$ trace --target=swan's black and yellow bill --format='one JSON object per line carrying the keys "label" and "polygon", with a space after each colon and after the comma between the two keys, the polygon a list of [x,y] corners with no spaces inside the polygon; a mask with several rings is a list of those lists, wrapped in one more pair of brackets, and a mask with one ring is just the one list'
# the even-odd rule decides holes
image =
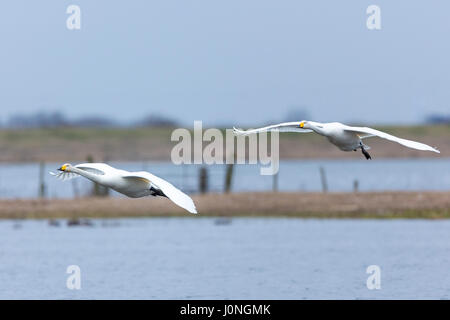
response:
{"label": "swan's black and yellow bill", "polygon": [[300,121],[299,127],[302,128],[304,127],[304,121],[302,121],[301,123]]}
{"label": "swan's black and yellow bill", "polygon": [[58,169],[57,170],[61,171],[65,171],[67,167],[67,165],[64,165],[62,166]]}

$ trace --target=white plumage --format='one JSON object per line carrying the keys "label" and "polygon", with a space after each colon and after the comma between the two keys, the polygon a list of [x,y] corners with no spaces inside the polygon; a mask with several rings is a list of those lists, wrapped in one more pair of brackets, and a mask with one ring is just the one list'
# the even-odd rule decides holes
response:
{"label": "white plumage", "polygon": [[69,164],[65,164],[58,169],[58,173],[49,172],[53,175],[63,180],[71,179],[79,176],[83,176],[92,181],[112,189],[118,192],[133,198],[148,196],[165,196],[181,207],[192,213],[197,213],[195,205],[192,199],[187,195],[175,187],[170,183],[148,172],[143,171],[135,172],[130,172],[123,170],[114,168],[104,163],[84,163],[73,166]]}
{"label": "white plumage", "polygon": [[441,153],[437,149],[422,143],[397,137],[378,130],[366,127],[356,127],[348,126],[338,122],[326,123],[322,123],[310,121],[301,121],[297,122],[287,122],[255,129],[247,130],[234,129],[235,134],[241,134],[246,135],[255,133],[271,131],[290,132],[301,132],[305,133],[310,132],[315,132],[325,137],[340,149],[344,151],[355,151],[360,148],[367,159],[372,159],[366,150],[370,148],[363,144],[362,140],[367,138],[376,136],[382,138],[398,143],[407,147],[419,150],[436,152],[437,153]]}

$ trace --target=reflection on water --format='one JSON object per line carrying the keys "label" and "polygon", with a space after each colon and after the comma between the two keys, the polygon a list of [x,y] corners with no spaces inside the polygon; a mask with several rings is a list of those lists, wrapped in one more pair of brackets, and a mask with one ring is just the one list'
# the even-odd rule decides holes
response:
{"label": "reflection on water", "polygon": [[[235,218],[224,224],[213,218],[152,218],[105,220],[94,220],[92,227],[82,226],[68,227],[65,222],[51,227],[47,221],[0,221],[0,250],[1,262],[0,267],[1,299],[41,298],[46,299],[297,299],[356,299],[391,299],[450,298],[450,221],[398,220],[324,220],[257,218]],[[81,269],[81,291],[66,289],[66,267],[77,264]],[[381,290],[368,290],[366,268],[370,265],[381,266]]]}
{"label": "reflection on water", "polygon": [[[322,191],[320,172],[320,167],[324,168],[329,191],[352,191],[356,180],[359,191],[410,190],[450,190],[450,159],[376,159],[368,161],[362,159],[281,161],[278,179],[278,190],[283,191]],[[0,198],[28,198],[37,197],[38,191],[39,164],[0,164]],[[131,171],[147,170],[170,181],[187,192],[196,192],[199,184],[198,179],[199,165],[176,166],[171,163],[110,163],[114,166]],[[258,165],[237,165],[234,171],[232,190],[236,192],[243,191],[267,191],[272,190],[274,178],[270,176],[260,176]],[[83,178],[63,182],[45,174],[45,182],[47,189],[46,193],[48,197],[72,197],[76,194],[85,195],[89,192],[90,182]],[[210,188],[214,191],[219,191],[223,190],[226,169],[225,165],[208,166]],[[50,170],[54,171],[60,164],[46,164],[46,172]]]}

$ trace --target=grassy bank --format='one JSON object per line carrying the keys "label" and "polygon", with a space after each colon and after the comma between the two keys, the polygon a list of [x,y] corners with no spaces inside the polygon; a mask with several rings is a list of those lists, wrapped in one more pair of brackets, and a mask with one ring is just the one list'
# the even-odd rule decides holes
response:
{"label": "grassy bank", "polygon": [[160,198],[143,198],[139,199],[119,198],[84,198],[69,200],[56,199],[52,200],[0,200],[0,219],[14,219],[75,218],[87,217],[94,218],[141,217],[165,217],[169,216],[196,217],[224,216],[229,217],[287,217],[310,218],[374,218],[378,219],[407,218],[439,219],[450,217],[450,192],[379,192],[375,193],[261,193],[212,194],[193,196],[199,212],[197,216],[192,215],[179,208],[166,199]]}
{"label": "grassy bank", "polygon": [[[74,162],[85,161],[88,154],[98,161],[170,161],[170,153],[176,142],[171,142],[170,138],[173,128],[71,128],[11,130],[0,130],[0,162],[25,162],[38,161],[65,162],[69,161]],[[441,151],[441,156],[428,152],[422,152],[402,147],[395,143],[376,138],[365,140],[372,148],[371,153],[374,158],[391,157],[450,157],[450,126],[431,126],[377,127],[379,129],[404,138],[420,141],[438,147]],[[314,134],[301,135],[293,133],[282,133],[280,137],[280,157],[284,159],[323,158],[340,158],[344,157],[361,158],[361,154],[352,152],[342,152],[332,145],[324,138]]]}

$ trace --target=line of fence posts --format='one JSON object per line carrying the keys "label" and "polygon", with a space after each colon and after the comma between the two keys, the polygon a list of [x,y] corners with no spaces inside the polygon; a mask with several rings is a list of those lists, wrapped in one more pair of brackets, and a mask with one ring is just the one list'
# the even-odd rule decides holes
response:
{"label": "line of fence posts", "polygon": [[[328,190],[328,187],[326,175],[325,169],[322,167],[320,167],[320,173],[322,188],[322,190],[325,194]],[[353,192],[357,193],[359,190],[359,182],[356,178],[353,182]]]}
{"label": "line of fence posts", "polygon": [[[201,167],[199,171],[199,192],[203,194],[209,192],[209,180],[208,171],[206,167]],[[228,193],[231,191],[232,181],[234,170],[234,164],[228,164],[226,168],[224,187],[224,193]],[[319,168],[322,190],[323,194],[328,192],[328,185],[327,180],[326,173],[325,169],[321,166]],[[272,192],[278,192],[279,188],[279,172],[275,173],[277,174],[272,175]],[[359,182],[356,178],[353,182],[353,192],[359,192]]]}
{"label": "line of fence posts", "polygon": [[[203,194],[209,192],[209,176],[207,168],[203,165],[199,170],[199,178],[198,189],[201,194]],[[234,164],[228,164],[226,167],[224,186],[224,190],[223,188],[224,193],[227,193],[231,192],[232,185],[232,181],[234,169]]]}
{"label": "line of fence posts", "polygon": [[[39,167],[39,175],[38,192],[39,198],[46,198],[47,187],[45,183],[45,162],[41,160]],[[199,171],[199,192],[203,194],[209,192],[209,177],[207,168],[203,166]],[[231,191],[232,181],[234,170],[234,164],[228,164],[226,168],[224,188],[224,193],[228,193]],[[98,196],[105,197],[109,195],[109,188],[100,185],[94,182],[91,194],[94,196]],[[319,167],[322,189],[324,193],[328,192],[328,187],[325,169],[321,165],[320,169]],[[278,186],[279,174],[278,172],[272,176],[272,188],[273,192],[278,192]],[[359,192],[359,182],[356,178],[353,182],[353,192]],[[79,197],[79,191],[73,180],[73,188],[75,197]],[[89,154],[87,157],[87,162],[92,163],[94,158]],[[183,184],[184,186],[185,174],[185,170],[183,170]]]}

